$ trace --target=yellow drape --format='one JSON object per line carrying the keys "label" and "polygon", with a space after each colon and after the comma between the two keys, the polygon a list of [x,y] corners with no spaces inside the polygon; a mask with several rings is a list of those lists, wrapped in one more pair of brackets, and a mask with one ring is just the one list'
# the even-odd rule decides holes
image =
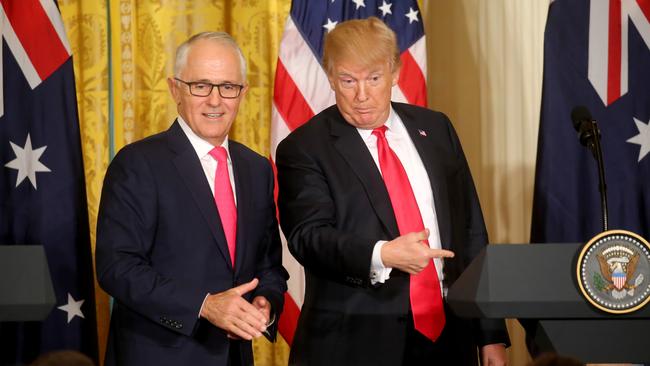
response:
{"label": "yellow drape", "polygon": [[[165,79],[172,74],[174,52],[177,45],[195,33],[207,30],[225,30],[237,39],[248,62],[248,78],[250,89],[242,105],[230,136],[266,156],[269,152],[269,137],[273,83],[278,48],[284,24],[290,5],[290,0],[253,1],[249,0],[115,0],[104,2],[76,0],[60,0],[59,4],[68,36],[73,50],[86,180],[88,191],[89,219],[92,230],[92,241],[94,250],[96,218],[103,177],[112,154],[124,145],[168,128],[176,114],[175,107],[170,98]],[[282,339],[273,345],[264,340],[254,342],[256,365],[287,365],[288,347]],[[108,296],[96,286],[96,301],[101,359],[105,351],[109,314]]]}

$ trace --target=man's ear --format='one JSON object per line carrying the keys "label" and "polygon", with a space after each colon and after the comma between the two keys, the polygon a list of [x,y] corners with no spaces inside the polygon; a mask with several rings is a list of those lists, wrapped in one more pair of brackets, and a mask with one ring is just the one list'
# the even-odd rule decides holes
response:
{"label": "man's ear", "polygon": [[391,78],[392,76],[392,86],[393,86],[397,85],[399,81],[399,77],[401,69],[401,67],[397,67],[392,73]]}
{"label": "man's ear", "polygon": [[246,95],[249,90],[249,84],[245,82],[244,81],[244,86],[241,91],[240,94],[240,98],[242,98]]}
{"label": "man's ear", "polygon": [[178,88],[178,83],[174,78],[170,77],[167,78],[167,82],[169,89],[170,93],[173,99],[177,105],[180,103],[180,91]]}

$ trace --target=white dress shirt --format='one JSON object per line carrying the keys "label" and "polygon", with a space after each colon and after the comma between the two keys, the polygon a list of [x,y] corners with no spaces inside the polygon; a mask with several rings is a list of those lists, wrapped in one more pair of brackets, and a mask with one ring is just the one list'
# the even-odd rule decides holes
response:
{"label": "white dress shirt", "polygon": [[[419,210],[425,227],[429,229],[428,241],[431,248],[441,249],[441,243],[431,184],[428,175],[420,157],[402,121],[392,108],[385,124],[387,128],[385,135],[389,145],[401,162],[405,170],[414,193]],[[378,241],[373,251],[370,273],[371,284],[382,283],[389,279],[392,268],[385,267],[381,259],[381,248],[387,241]],[[377,167],[381,173],[378,156],[377,143],[377,138],[372,134],[372,130],[357,129],[368,149]],[[434,259],[439,280],[442,288],[443,272],[443,261],[439,258]]]}
{"label": "white dress shirt", "polygon": [[[196,153],[201,163],[212,193],[214,197],[214,180],[218,163],[209,153],[215,146],[198,136],[179,115],[177,119],[182,130],[188,138]],[[227,155],[229,178],[233,192],[235,205],[237,204],[236,188],[234,182],[234,178],[233,169],[228,146],[228,137],[226,136],[221,146],[225,148]]]}

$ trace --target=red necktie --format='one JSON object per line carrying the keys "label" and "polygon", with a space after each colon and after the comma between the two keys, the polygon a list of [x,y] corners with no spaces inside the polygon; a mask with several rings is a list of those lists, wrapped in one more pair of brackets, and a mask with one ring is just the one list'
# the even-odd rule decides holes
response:
{"label": "red necktie", "polygon": [[[379,163],[386,188],[387,188],[398,226],[401,235],[424,230],[424,226],[417,202],[405,170],[397,156],[388,144],[385,135],[386,125],[373,130],[373,135],[377,136]],[[438,338],[445,324],[445,316],[442,301],[441,290],[435,265],[432,260],[425,269],[416,275],[410,275],[410,301],[415,329],[434,342]]]}
{"label": "red necktie", "polygon": [[215,201],[221,220],[228,246],[232,265],[234,266],[235,262],[237,215],[233,192],[229,176],[227,157],[227,150],[223,147],[219,146],[212,149],[209,154],[218,162],[214,182],[214,195]]}

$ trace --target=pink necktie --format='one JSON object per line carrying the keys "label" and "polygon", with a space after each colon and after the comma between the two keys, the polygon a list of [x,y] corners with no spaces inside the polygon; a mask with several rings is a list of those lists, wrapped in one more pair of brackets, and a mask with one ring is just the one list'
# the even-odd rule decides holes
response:
{"label": "pink necktie", "polygon": [[[398,157],[390,147],[385,137],[386,125],[373,130],[373,135],[377,136],[377,142],[379,162],[385,185],[389,195],[396,219],[400,235],[424,230],[424,224],[411,186],[406,173]],[[434,342],[440,335],[445,324],[445,317],[440,286],[435,265],[432,260],[425,269],[416,275],[410,275],[410,301],[415,329]]]}
{"label": "pink necktie", "polygon": [[219,146],[212,149],[209,154],[218,162],[214,182],[214,195],[215,201],[221,220],[228,246],[232,265],[234,266],[235,262],[237,215],[233,192],[229,176],[227,156],[227,150],[223,147]]}

